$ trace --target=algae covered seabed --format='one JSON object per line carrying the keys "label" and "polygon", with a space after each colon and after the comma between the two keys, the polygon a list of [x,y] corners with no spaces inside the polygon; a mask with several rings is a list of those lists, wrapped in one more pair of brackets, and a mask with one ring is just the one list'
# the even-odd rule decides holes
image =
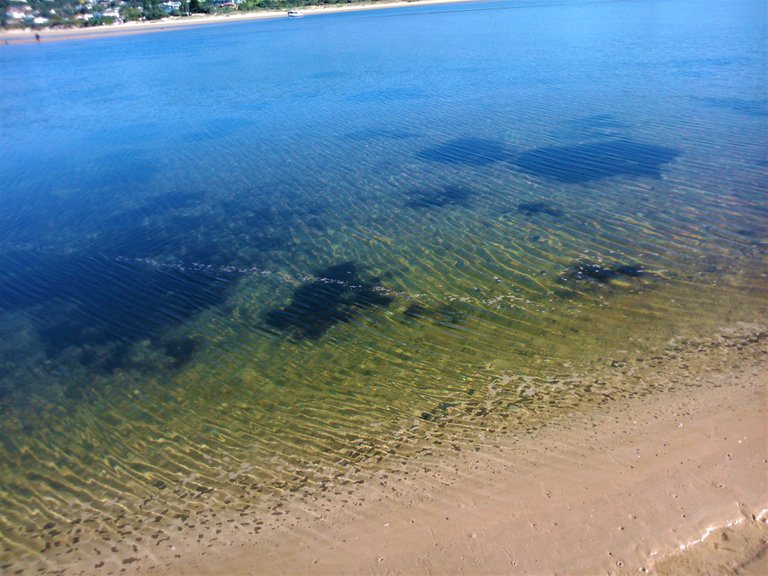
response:
{"label": "algae covered seabed", "polygon": [[489,430],[522,433],[566,412],[592,410],[621,395],[646,392],[642,378],[600,379],[595,368],[649,361],[675,341],[704,342],[739,322],[741,343],[764,337],[768,229],[765,195],[768,114],[760,1],[683,10],[687,2],[524,5],[500,2],[439,9],[435,6],[222,26],[166,34],[3,48],[0,226],[0,512],[3,571],[33,573],[88,565],[107,571],[146,566],[187,543],[261,531],[266,520],[281,521],[281,502],[345,490],[376,472],[440,447],[471,448]]}

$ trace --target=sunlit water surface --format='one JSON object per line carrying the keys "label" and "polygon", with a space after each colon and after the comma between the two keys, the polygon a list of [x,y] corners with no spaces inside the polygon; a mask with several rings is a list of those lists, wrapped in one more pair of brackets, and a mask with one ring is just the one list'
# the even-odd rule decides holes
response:
{"label": "sunlit water surface", "polygon": [[212,508],[235,509],[298,489],[320,488],[338,474],[386,464],[393,454],[409,455],[429,428],[446,422],[465,435],[525,405],[527,418],[540,420],[579,404],[579,388],[567,373],[620,349],[641,349],[680,333],[705,334],[716,326],[753,318],[766,297],[768,130],[764,1],[499,2],[435,6],[223,25],[128,37],[0,47],[0,441],[0,523],[3,569],[56,568],[118,543],[130,549],[139,535]]}

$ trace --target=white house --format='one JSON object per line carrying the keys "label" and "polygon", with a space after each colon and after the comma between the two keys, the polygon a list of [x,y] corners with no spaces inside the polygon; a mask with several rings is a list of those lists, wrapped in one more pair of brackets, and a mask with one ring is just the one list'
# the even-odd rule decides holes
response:
{"label": "white house", "polygon": [[8,19],[19,20],[23,19],[25,16],[25,12],[18,8],[11,8],[4,13]]}
{"label": "white house", "polygon": [[169,15],[171,12],[180,10],[181,6],[181,2],[173,0],[166,0],[160,4]]}

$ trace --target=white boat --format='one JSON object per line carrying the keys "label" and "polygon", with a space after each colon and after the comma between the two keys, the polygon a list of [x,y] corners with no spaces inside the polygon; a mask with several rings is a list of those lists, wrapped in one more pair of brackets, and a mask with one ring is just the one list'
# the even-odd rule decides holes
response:
{"label": "white boat", "polygon": [[304,12],[300,10],[289,10],[288,13],[288,17],[291,18],[300,18],[304,17]]}

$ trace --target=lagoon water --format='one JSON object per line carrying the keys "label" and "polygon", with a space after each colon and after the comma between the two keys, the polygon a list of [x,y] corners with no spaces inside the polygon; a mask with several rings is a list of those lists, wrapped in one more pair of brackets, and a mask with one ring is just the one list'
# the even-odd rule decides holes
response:
{"label": "lagoon water", "polygon": [[323,490],[334,478],[412,455],[436,426],[470,444],[478,431],[502,421],[519,430],[577,405],[585,398],[571,373],[619,350],[650,348],[675,334],[702,335],[723,324],[752,320],[765,303],[768,236],[768,100],[766,96],[766,8],[763,0],[551,1],[437,5],[180,29],[158,34],[0,47],[0,518],[2,569],[54,570],[101,550],[131,551],[139,537],[215,508],[224,512],[300,491]]}

